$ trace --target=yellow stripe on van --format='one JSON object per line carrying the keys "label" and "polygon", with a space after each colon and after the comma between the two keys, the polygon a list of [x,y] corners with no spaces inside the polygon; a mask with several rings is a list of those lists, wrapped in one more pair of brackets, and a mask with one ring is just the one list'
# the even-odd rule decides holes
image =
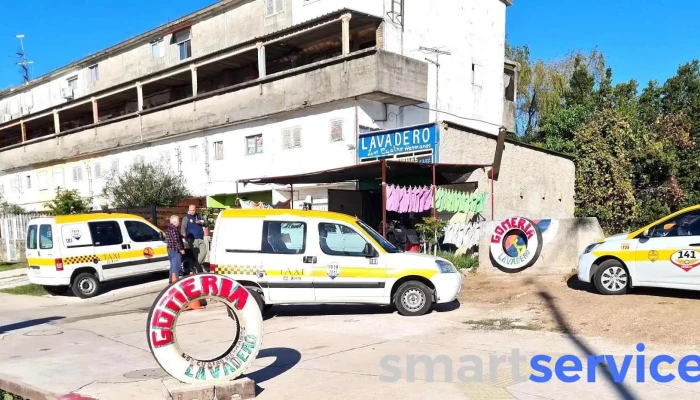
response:
{"label": "yellow stripe on van", "polygon": [[50,267],[54,267],[55,265],[55,259],[53,258],[28,258],[27,261],[28,266]]}
{"label": "yellow stripe on van", "polygon": [[137,215],[118,213],[95,213],[91,214],[79,214],[58,216],[54,217],[57,224],[61,224],[83,222],[88,222],[97,220],[114,219],[134,219],[142,221],[146,221],[145,219]]}

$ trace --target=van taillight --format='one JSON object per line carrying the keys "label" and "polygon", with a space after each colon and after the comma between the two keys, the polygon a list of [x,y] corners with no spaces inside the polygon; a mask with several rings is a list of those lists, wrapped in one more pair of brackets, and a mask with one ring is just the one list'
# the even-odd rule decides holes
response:
{"label": "van taillight", "polygon": [[63,263],[61,258],[57,258],[59,259],[55,259],[55,267],[56,271],[62,271],[64,270]]}
{"label": "van taillight", "polygon": [[217,265],[215,264],[210,264],[210,271],[211,273],[215,273],[216,271]]}

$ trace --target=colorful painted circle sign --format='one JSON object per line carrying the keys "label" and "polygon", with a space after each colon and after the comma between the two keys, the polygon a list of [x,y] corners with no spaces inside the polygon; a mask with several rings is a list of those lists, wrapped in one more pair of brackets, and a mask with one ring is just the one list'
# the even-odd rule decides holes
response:
{"label": "colorful painted circle sign", "polygon": [[503,268],[511,270],[517,270],[529,267],[538,259],[541,251],[542,241],[541,233],[538,227],[530,220],[520,217],[513,217],[503,221],[495,228],[490,241],[490,251],[491,257],[494,263]]}
{"label": "colorful painted circle sign", "polygon": [[[185,383],[215,383],[232,380],[244,373],[257,356],[262,343],[263,327],[262,316],[258,304],[246,289],[234,280],[223,275],[209,274],[197,274],[180,280],[163,290],[152,305],[147,322],[147,337],[150,349],[154,357],[161,367],[174,378]],[[229,316],[236,320],[235,338],[231,345],[223,354],[208,360],[199,360],[184,352],[178,342],[175,326],[178,318],[188,304],[201,299],[213,299],[223,302],[228,309]]]}

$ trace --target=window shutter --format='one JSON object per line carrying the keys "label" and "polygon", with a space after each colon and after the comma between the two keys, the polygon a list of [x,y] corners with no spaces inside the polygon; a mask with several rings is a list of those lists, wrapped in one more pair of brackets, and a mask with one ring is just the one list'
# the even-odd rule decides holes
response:
{"label": "window shutter", "polygon": [[295,127],[293,130],[294,147],[296,148],[301,147],[302,143],[301,142],[301,127]]}
{"label": "window shutter", "polygon": [[331,142],[343,141],[343,120],[341,119],[334,119],[332,120],[331,121],[331,133],[330,138]]}
{"label": "window shutter", "polygon": [[283,141],[283,149],[289,149],[292,147],[291,138],[291,129],[287,128],[282,131]]}

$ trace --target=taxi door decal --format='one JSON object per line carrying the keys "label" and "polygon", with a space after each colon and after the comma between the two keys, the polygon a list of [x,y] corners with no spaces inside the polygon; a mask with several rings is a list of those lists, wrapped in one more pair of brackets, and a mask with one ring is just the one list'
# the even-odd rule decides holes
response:
{"label": "taxi door decal", "polygon": [[687,272],[700,265],[700,260],[698,256],[700,256],[700,252],[693,249],[683,249],[672,253],[670,260],[673,264]]}

